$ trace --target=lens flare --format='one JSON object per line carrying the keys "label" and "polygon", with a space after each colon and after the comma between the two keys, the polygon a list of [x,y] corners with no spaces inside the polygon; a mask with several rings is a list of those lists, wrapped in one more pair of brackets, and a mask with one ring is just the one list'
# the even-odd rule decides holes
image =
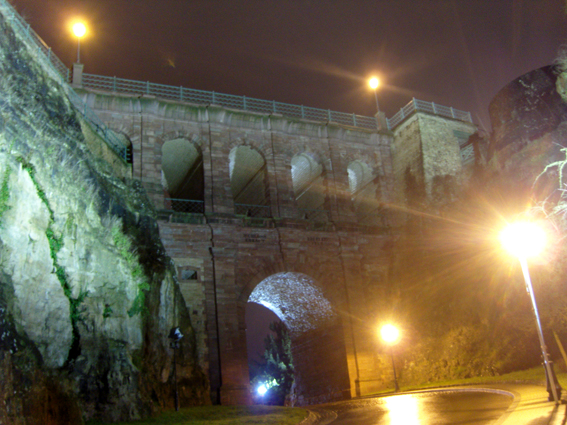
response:
{"label": "lens flare", "polygon": [[383,340],[388,344],[392,345],[397,343],[399,339],[400,335],[399,336],[399,331],[394,325],[390,324],[387,324],[381,327],[380,333]]}
{"label": "lens flare", "polygon": [[519,258],[527,258],[536,256],[542,252],[545,246],[546,240],[546,235],[543,229],[531,222],[518,222],[510,225],[500,232],[500,240],[505,249],[513,255]]}
{"label": "lens flare", "polygon": [[86,27],[83,23],[79,22],[73,24],[72,29],[75,36],[79,38],[83,37],[86,33]]}

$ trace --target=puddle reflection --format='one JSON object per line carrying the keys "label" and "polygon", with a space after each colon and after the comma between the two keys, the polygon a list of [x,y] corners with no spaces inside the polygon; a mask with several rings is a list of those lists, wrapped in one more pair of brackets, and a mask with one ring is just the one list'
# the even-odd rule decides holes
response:
{"label": "puddle reflection", "polygon": [[414,395],[406,395],[392,396],[384,399],[385,405],[388,411],[389,421],[390,425],[420,425],[421,423],[419,415],[418,400]]}

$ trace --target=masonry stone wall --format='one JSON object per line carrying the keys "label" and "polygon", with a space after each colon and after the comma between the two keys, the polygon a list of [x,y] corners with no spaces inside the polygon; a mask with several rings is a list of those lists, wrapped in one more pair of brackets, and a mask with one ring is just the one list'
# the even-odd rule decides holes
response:
{"label": "masonry stone wall", "polygon": [[470,123],[455,120],[451,120],[435,115],[418,112],[395,129],[395,134],[392,146],[394,162],[394,173],[397,184],[396,196],[398,200],[434,202],[439,205],[452,199],[454,188],[464,183],[463,163],[461,156],[461,143],[476,132],[476,126]]}
{"label": "masonry stone wall", "polygon": [[[457,171],[457,163],[448,161],[439,171],[429,161],[441,153],[436,149],[433,134],[442,134],[442,123],[415,116],[392,133],[387,131],[372,131],[344,126],[227,109],[212,105],[207,107],[158,99],[79,90],[86,102],[111,129],[126,136],[132,143],[133,157],[132,174],[141,180],[160,215],[160,233],[166,249],[177,267],[178,279],[196,331],[201,366],[209,372],[212,400],[227,404],[248,404],[250,400],[246,346],[245,307],[254,288],[264,279],[281,272],[302,273],[314,279],[339,316],[336,322],[313,330],[322,340],[305,336],[295,340],[294,351],[298,368],[297,401],[305,403],[361,395],[383,388],[391,382],[391,365],[377,351],[374,323],[386,308],[390,283],[388,279],[389,247],[397,235],[386,207],[404,199],[403,175],[407,167],[424,182],[429,182],[436,174],[450,174]],[[169,196],[162,183],[162,147],[166,142],[182,138],[193,144],[203,156],[205,214],[182,214],[167,210],[164,200]],[[254,149],[264,158],[271,214],[270,219],[236,215],[230,179],[229,153],[240,145]],[[317,221],[306,220],[295,199],[291,171],[291,159],[297,154],[307,154],[323,166],[327,216]],[[371,226],[360,225],[353,207],[349,185],[348,164],[360,160],[372,168],[379,204],[385,206],[374,213],[382,217]],[[312,358],[313,353],[324,354],[321,347],[333,347],[332,361]],[[452,158],[458,156],[450,139]],[[322,369],[314,368],[315,361]],[[425,135],[420,126],[427,128]]]}

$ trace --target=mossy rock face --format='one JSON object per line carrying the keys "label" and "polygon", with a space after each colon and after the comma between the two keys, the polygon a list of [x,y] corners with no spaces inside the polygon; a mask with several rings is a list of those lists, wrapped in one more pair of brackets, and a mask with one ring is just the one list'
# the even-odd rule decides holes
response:
{"label": "mossy rock face", "polygon": [[186,337],[176,355],[180,364],[181,399],[193,405],[210,403],[208,382],[198,365],[196,345],[188,313],[176,282],[173,268],[160,240],[154,210],[141,185],[116,171],[116,164],[110,164],[97,155],[108,150],[95,150],[96,132],[84,132],[87,127],[68,100],[66,90],[46,62],[23,43],[0,13],[0,94],[1,119],[0,124],[0,333],[0,423],[20,424],[77,424],[88,418],[110,421],[138,419],[171,404],[172,364],[173,351],[168,347],[168,332],[175,323]]}

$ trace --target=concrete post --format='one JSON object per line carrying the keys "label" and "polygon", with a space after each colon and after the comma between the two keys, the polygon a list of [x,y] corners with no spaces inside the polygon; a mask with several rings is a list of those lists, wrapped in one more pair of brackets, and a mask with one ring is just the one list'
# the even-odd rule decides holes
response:
{"label": "concrete post", "polygon": [[82,83],[82,76],[83,72],[84,64],[80,63],[74,63],[73,66],[73,75],[72,82],[71,86],[74,88],[82,88],[83,84]]}
{"label": "concrete post", "polygon": [[379,131],[389,131],[388,127],[386,117],[384,112],[380,111],[375,114],[375,115],[377,122],[377,126]]}

